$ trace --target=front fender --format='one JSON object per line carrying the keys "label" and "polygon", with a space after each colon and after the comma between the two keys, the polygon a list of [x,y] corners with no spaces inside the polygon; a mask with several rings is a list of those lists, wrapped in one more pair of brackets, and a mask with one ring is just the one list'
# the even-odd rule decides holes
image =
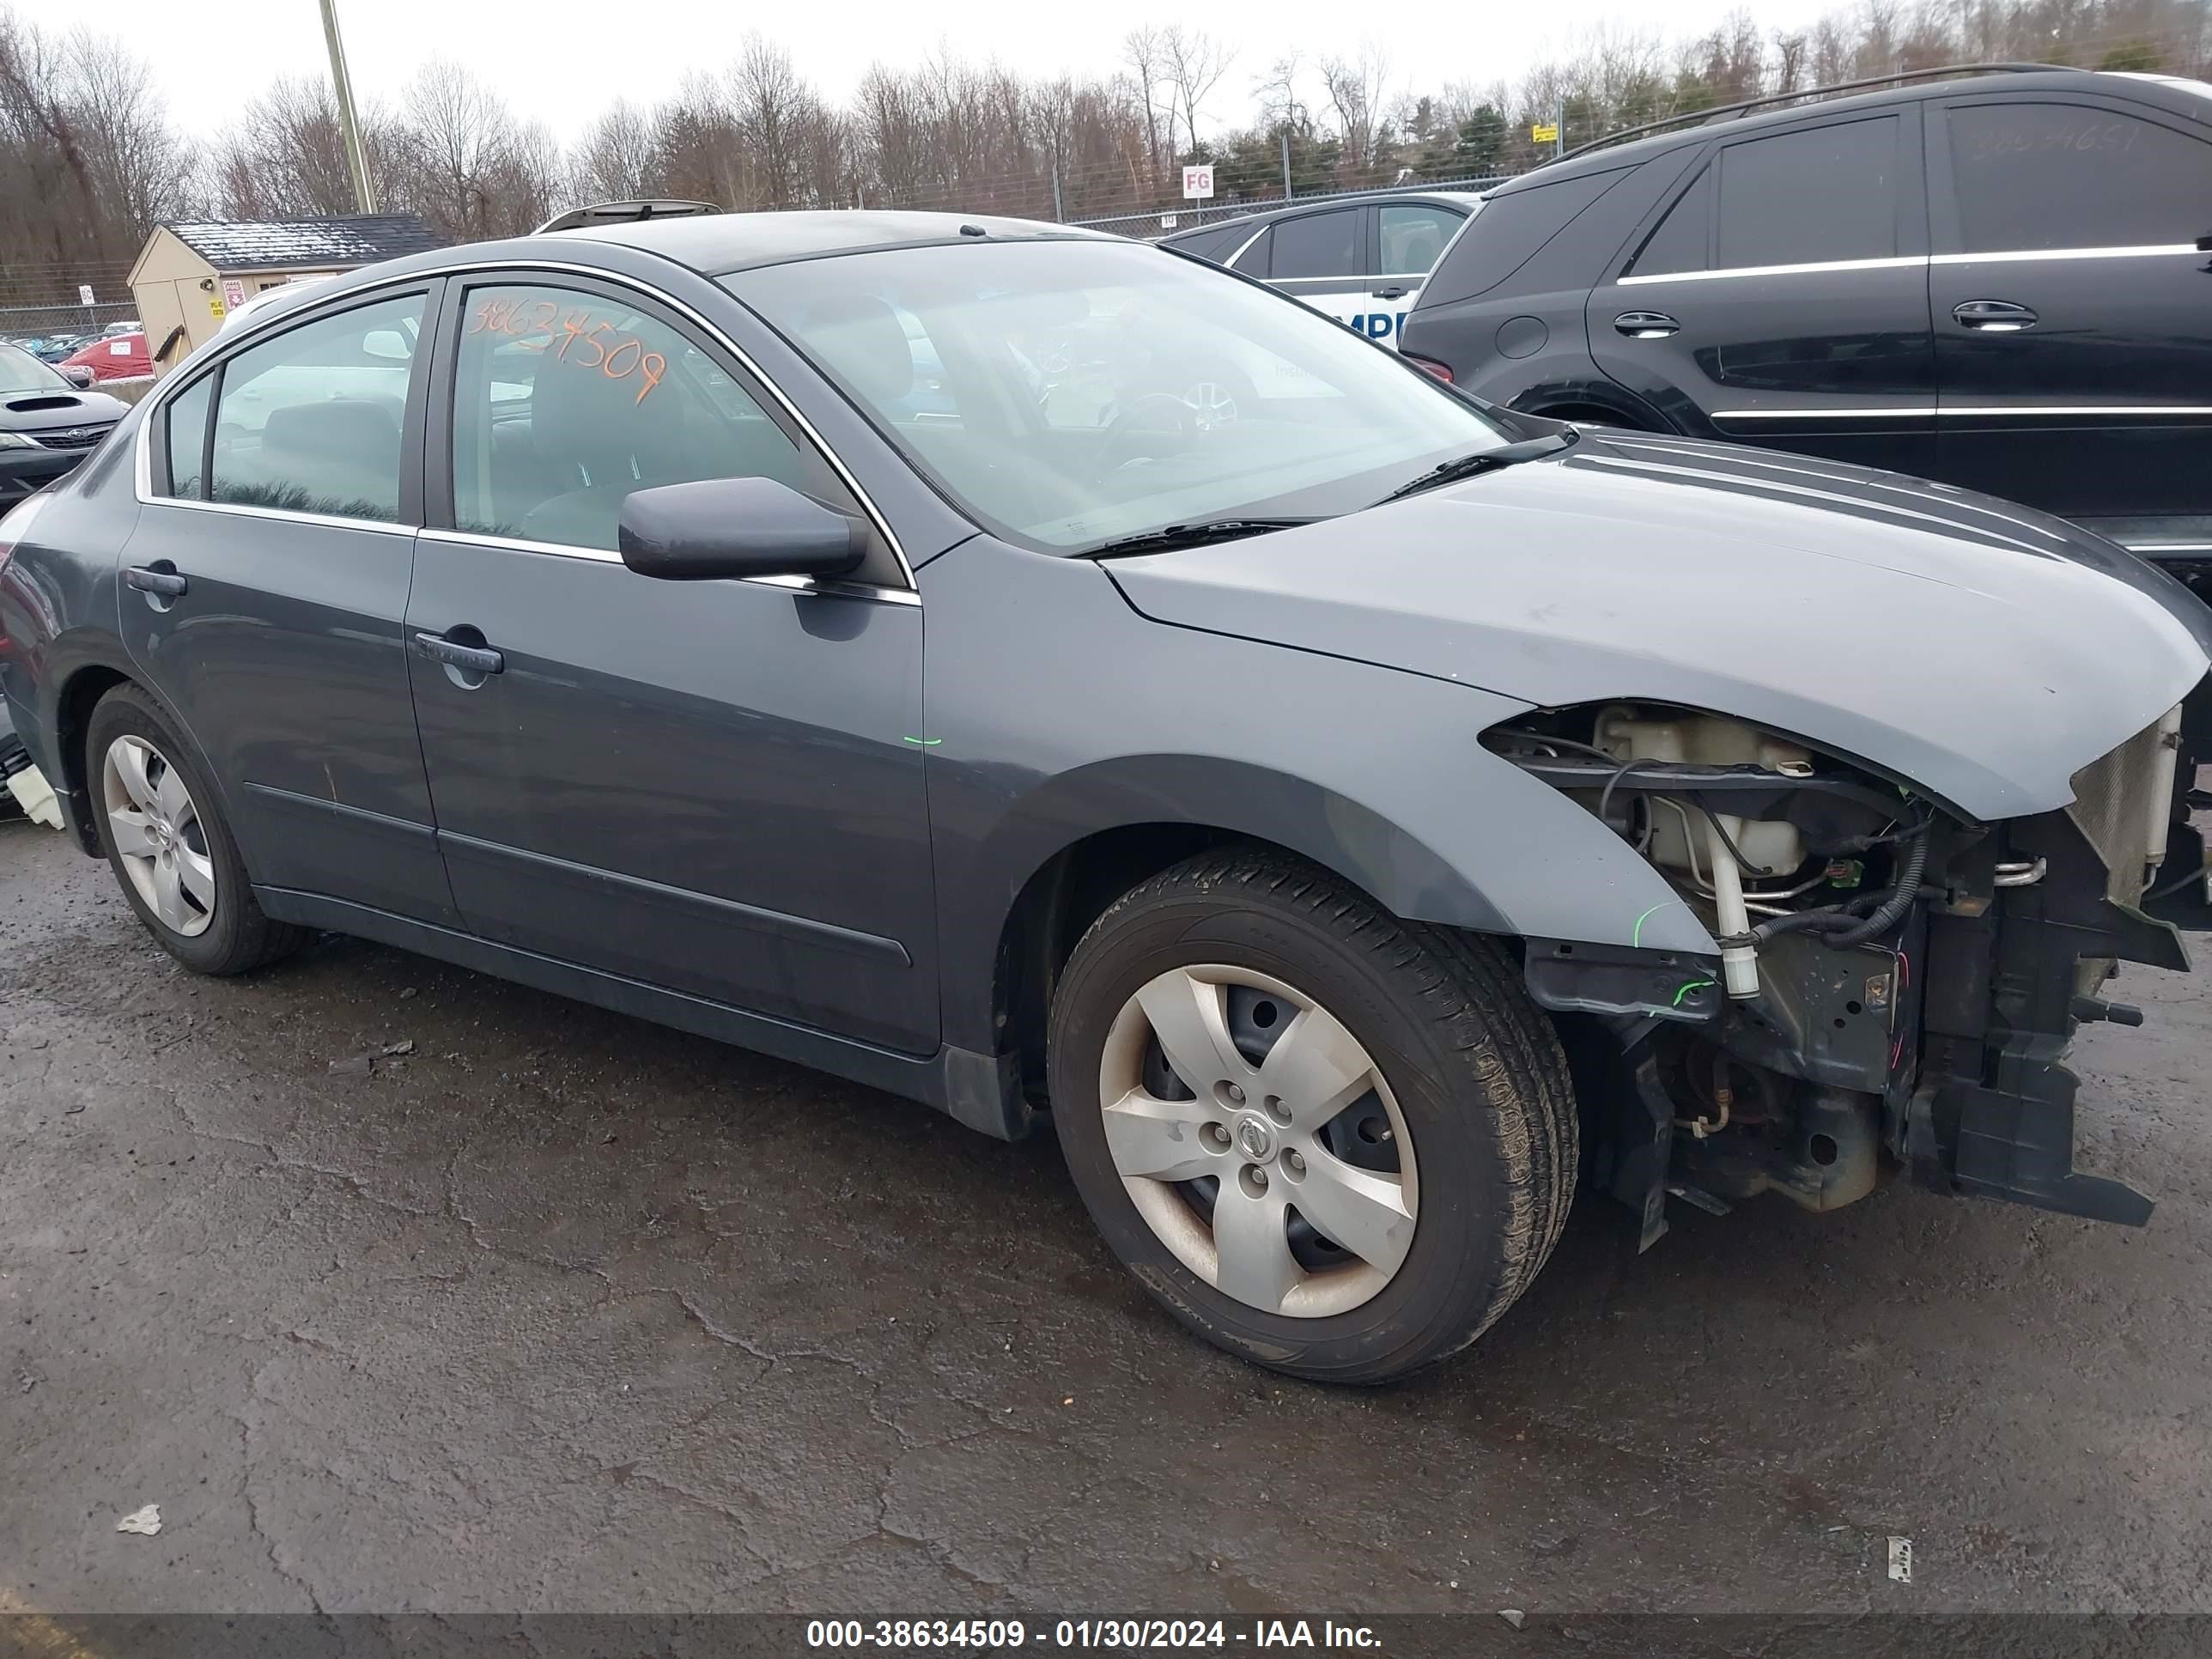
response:
{"label": "front fender", "polygon": [[1712,938],[1653,867],[1589,813],[1480,744],[1482,731],[1528,705],[1464,684],[1148,621],[1132,610],[1095,564],[1022,552],[981,537],[936,559],[921,574],[929,629],[925,691],[947,1041],[986,1051],[1000,1046],[988,997],[1003,924],[1030,878],[1061,852],[1100,832],[1136,824],[1194,824],[1277,843],[1330,868],[1406,919],[1495,933],[1712,954]]}

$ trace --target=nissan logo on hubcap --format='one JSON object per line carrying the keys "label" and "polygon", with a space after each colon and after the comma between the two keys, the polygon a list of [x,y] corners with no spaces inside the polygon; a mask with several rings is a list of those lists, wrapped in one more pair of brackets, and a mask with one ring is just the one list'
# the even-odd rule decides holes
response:
{"label": "nissan logo on hubcap", "polygon": [[1247,1158],[1254,1161],[1262,1161],[1272,1156],[1274,1150],[1274,1136],[1269,1126],[1255,1118],[1246,1118],[1240,1122],[1237,1133],[1238,1146]]}

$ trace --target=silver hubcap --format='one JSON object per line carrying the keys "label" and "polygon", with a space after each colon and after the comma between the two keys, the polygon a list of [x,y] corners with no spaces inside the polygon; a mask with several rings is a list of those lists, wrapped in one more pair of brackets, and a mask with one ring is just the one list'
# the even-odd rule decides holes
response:
{"label": "silver hubcap", "polygon": [[216,878],[204,825],[182,777],[154,745],[137,735],[125,734],[110,744],[102,764],[103,806],[124,872],[143,901],[165,927],[183,937],[203,933],[212,921],[216,902]]}
{"label": "silver hubcap", "polygon": [[1319,1318],[1357,1308],[1382,1291],[1403,1264],[1414,1232],[1419,1196],[1413,1146],[1401,1114],[1376,1063],[1342,1024],[1310,999],[1280,981],[1242,968],[1200,963],[1158,975],[1130,998],[1110,1029],[1100,1066],[1101,1101],[1109,1152],[1138,1210],[1161,1240],[1192,1273],[1233,1298],[1270,1313]]}

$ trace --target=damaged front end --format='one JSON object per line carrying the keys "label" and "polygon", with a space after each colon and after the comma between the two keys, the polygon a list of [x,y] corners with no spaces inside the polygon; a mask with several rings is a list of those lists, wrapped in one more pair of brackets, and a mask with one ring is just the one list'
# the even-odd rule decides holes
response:
{"label": "damaged front end", "polygon": [[2196,752],[2212,710],[2210,679],[2190,700],[2076,775],[2069,807],[1990,824],[1965,820],[1900,784],[1739,720],[1662,705],[1621,703],[1534,714],[1486,735],[1488,746],[1596,814],[1657,868],[1716,942],[1709,957],[1551,938],[1525,941],[1525,975],[1533,996],[1558,1017],[1577,1066],[1601,1182],[1641,1216],[1644,1247],[1663,1233],[1668,1195],[1715,1212],[1765,1191],[1825,1211],[1863,1197],[1892,1164],[1925,1186],[2136,1225],[2148,1218],[2151,1200],[2119,1182],[2072,1169],[2075,1077],[2059,1060],[2081,1022],[2141,1023],[2140,1012],[2100,995],[2120,961],[2186,969],[2177,927],[2208,910],[2203,847],[2187,823]]}

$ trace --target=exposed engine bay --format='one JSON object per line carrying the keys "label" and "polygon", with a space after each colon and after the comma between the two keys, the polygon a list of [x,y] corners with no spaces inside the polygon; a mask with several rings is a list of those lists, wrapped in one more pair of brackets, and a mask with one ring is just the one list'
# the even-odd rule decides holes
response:
{"label": "exposed engine bay", "polygon": [[1737,720],[1657,704],[1623,702],[1539,713],[1486,733],[1486,744],[1595,815],[1659,871],[1715,941],[1711,957],[1544,938],[1526,940],[1526,981],[1567,1037],[1598,1158],[1597,1179],[1640,1214],[1645,1247],[1663,1233],[1668,1195],[1717,1212],[1760,1192],[1778,1191],[1811,1210],[1830,1210],[1867,1195],[1888,1165],[1930,1187],[2140,1225],[2152,1203],[2132,1188],[2072,1169],[2074,1077],[2057,1060],[2082,1021],[2142,1022],[2141,1012],[2100,994],[2122,960],[2185,969],[2178,927],[2212,924],[2203,844],[2188,823],[2199,737],[2212,722],[2212,679],[2187,702],[2074,776],[2075,802],[2063,810],[1984,824],[1893,779]]}

